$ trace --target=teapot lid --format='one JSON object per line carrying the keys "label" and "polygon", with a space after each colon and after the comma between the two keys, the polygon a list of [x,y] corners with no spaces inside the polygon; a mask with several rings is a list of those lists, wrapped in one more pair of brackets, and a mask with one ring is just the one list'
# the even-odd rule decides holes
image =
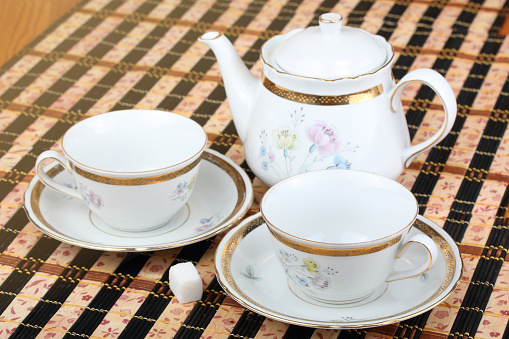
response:
{"label": "teapot lid", "polygon": [[335,13],[328,13],[320,16],[319,21],[319,26],[311,27],[302,30],[289,37],[280,47],[276,55],[276,62],[283,71],[295,75],[329,80],[354,77],[373,72],[383,66],[387,59],[387,53],[382,43],[375,35],[361,29],[349,27],[342,27],[342,16]]}

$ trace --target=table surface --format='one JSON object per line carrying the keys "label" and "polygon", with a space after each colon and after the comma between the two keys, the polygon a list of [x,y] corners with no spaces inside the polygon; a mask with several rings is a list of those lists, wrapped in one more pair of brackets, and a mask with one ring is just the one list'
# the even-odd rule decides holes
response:
{"label": "table surface", "polygon": [[[275,0],[187,1],[165,0],[85,0],[0,69],[0,251],[0,337],[27,338],[85,337],[90,338],[227,338],[412,338],[509,338],[509,302],[507,209],[509,202],[509,137],[507,133],[509,106],[509,39],[497,34],[508,12],[508,3],[501,0],[400,1],[386,0]],[[451,132],[440,145],[419,156],[397,180],[412,191],[420,203],[420,213],[447,231],[460,248],[464,266],[463,277],[452,295],[428,313],[398,323],[369,329],[345,330],[312,329],[278,322],[244,309],[224,292],[215,278],[213,256],[223,234],[185,247],[147,253],[102,252],[69,245],[44,235],[29,221],[22,207],[24,193],[33,177],[36,157],[46,149],[60,150],[61,137],[76,121],[112,110],[138,108],[173,111],[199,122],[208,133],[209,147],[225,155],[244,168],[252,180],[256,198],[247,215],[258,212],[258,202],[267,188],[249,170],[229,111],[220,74],[211,51],[196,40],[202,33],[213,29],[226,33],[255,75],[260,75],[259,51],[262,44],[276,34],[317,23],[318,15],[330,11],[341,12],[348,24],[383,36],[393,44],[396,54],[393,72],[397,81],[414,68],[432,68],[443,74],[452,86],[458,101],[458,117]],[[438,99],[429,89],[414,87],[402,94],[412,141],[422,140],[439,128],[442,114]],[[179,304],[168,287],[167,275],[170,265],[190,261],[195,264],[203,280],[204,296],[198,303]]]}

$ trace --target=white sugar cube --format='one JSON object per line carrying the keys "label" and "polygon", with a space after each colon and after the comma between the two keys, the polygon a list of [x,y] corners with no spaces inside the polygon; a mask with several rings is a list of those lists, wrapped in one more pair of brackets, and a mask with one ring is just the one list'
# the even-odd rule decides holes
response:
{"label": "white sugar cube", "polygon": [[190,262],[176,264],[169,269],[169,286],[173,293],[180,303],[184,303],[201,300],[203,290],[201,278],[195,266]]}

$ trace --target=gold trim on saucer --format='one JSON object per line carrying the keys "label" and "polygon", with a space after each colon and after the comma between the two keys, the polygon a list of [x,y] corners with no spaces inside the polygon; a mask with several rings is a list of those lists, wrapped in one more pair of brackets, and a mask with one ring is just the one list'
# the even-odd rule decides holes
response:
{"label": "gold trim on saucer", "polygon": [[326,256],[343,257],[364,255],[378,252],[386,249],[397,244],[401,239],[402,236],[400,235],[383,243],[375,245],[365,247],[345,249],[343,248],[326,248],[306,245],[284,237],[280,235],[275,232],[269,227],[270,232],[278,241],[287,246],[296,250],[311,254]]}
{"label": "gold trim on saucer", "polygon": [[101,183],[105,184],[123,186],[134,186],[154,184],[170,180],[180,176],[188,172],[197,166],[200,162],[202,157],[200,157],[185,167],[176,171],[171,172],[166,174],[156,176],[137,178],[119,178],[103,176],[88,172],[72,164],[71,165],[72,169],[79,175],[90,180]]}
{"label": "gold trim on saucer", "polygon": [[342,95],[318,95],[296,92],[277,85],[264,76],[262,81],[265,88],[274,94],[285,99],[305,104],[316,105],[334,106],[337,105],[347,105],[364,102],[372,99],[382,94],[383,92],[383,88],[382,83],[376,86],[363,91]]}
{"label": "gold trim on saucer", "polygon": [[[238,228],[221,250],[220,269],[225,281],[218,271],[218,265],[215,266],[216,276],[220,284],[227,293],[241,305],[266,317],[287,323],[302,326],[335,329],[350,329],[381,326],[403,321],[430,310],[435,307],[448,297],[455,289],[459,283],[462,274],[454,281],[455,272],[462,272],[462,262],[460,257],[457,266],[455,254],[451,246],[443,236],[426,223],[417,219],[413,226],[431,238],[437,245],[445,260],[445,266],[446,270],[443,280],[431,296],[417,305],[396,314],[381,318],[369,319],[369,323],[364,322],[356,324],[357,320],[329,319],[323,322],[315,322],[308,319],[295,317],[290,318],[286,315],[262,305],[244,293],[235,281],[231,268],[234,252],[247,235],[260,226],[264,227],[265,221],[261,215],[253,218]],[[444,291],[449,291],[445,295],[437,299]]]}

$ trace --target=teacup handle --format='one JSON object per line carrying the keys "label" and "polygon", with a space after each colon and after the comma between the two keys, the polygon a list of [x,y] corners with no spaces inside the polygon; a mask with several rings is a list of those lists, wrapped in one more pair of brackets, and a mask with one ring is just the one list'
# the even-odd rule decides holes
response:
{"label": "teacup handle", "polygon": [[427,149],[433,147],[444,139],[450,131],[454,123],[457,113],[457,102],[453,91],[446,79],[439,73],[431,69],[418,69],[410,72],[402,78],[394,88],[389,92],[390,102],[390,106],[393,112],[402,109],[401,96],[403,89],[409,84],[415,82],[419,82],[428,86],[437,94],[441,101],[444,108],[445,116],[444,122],[438,131],[430,138],[423,142],[404,149],[402,153],[402,157],[405,167],[408,167],[413,160],[421,153]]}
{"label": "teacup handle", "polygon": [[409,239],[402,247],[398,253],[398,259],[402,257],[403,251],[409,246],[414,244],[421,245],[425,247],[428,253],[429,257],[427,261],[422,265],[411,269],[400,271],[395,271],[390,275],[386,281],[389,282],[405,279],[421,275],[422,274],[432,267],[436,260],[438,252],[438,250],[435,242],[428,237],[422,234],[418,234]]}
{"label": "teacup handle", "polygon": [[40,154],[37,160],[36,165],[36,171],[39,178],[42,183],[47,186],[57,191],[68,195],[78,199],[83,200],[83,198],[78,190],[68,187],[56,181],[48,175],[43,167],[43,164],[45,161],[50,159],[55,160],[61,164],[69,173],[73,173],[69,162],[66,158],[59,153],[51,150],[47,150]]}

